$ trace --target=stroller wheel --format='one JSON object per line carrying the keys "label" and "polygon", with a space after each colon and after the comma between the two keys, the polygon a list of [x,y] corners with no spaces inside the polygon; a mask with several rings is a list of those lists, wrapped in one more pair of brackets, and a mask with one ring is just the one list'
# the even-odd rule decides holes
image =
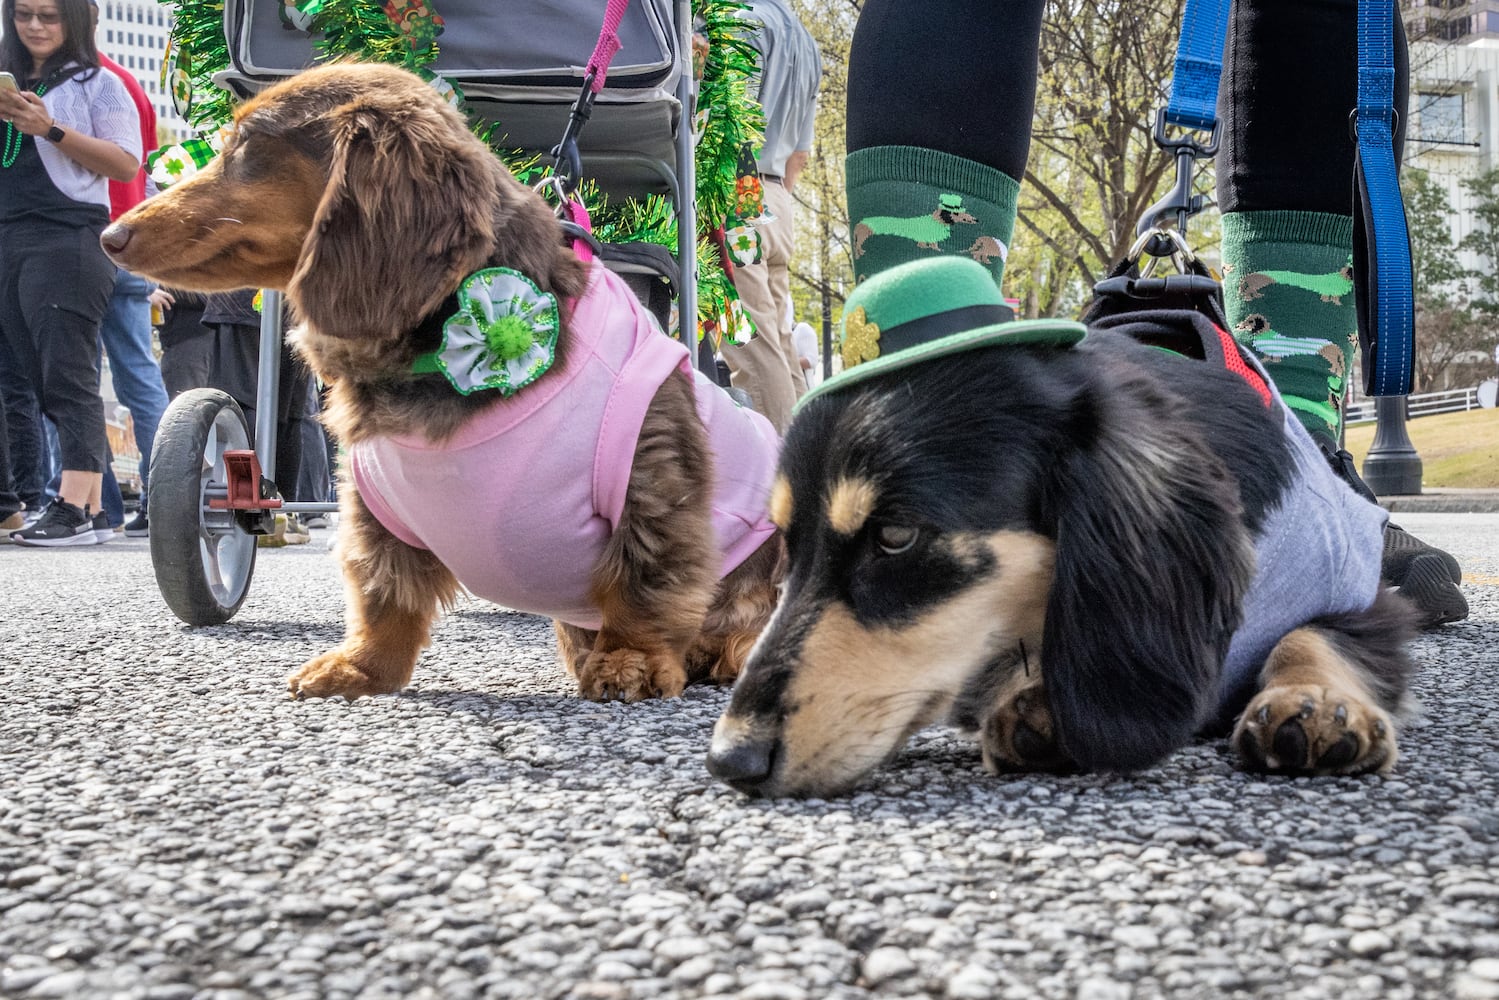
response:
{"label": "stroller wheel", "polygon": [[256,557],[256,537],[242,529],[233,512],[209,509],[208,500],[212,495],[225,496],[228,482],[223,452],[250,447],[250,433],[244,415],[232,397],[215,389],[196,389],[184,393],[170,404],[160,423],[150,465],[149,506],[152,523],[150,549],[158,587],[171,610],[189,625],[223,624],[237,612],[247,593]]}

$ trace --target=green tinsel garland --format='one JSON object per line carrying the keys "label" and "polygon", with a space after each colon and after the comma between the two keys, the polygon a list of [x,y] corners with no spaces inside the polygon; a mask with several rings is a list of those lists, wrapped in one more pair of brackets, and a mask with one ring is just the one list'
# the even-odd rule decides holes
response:
{"label": "green tinsel garland", "polygon": [[158,0],[175,11],[170,44],[177,67],[186,72],[190,82],[192,98],[187,108],[179,108],[188,124],[202,132],[213,132],[231,119],[234,103],[230,94],[214,85],[212,76],[229,65],[229,60],[223,22],[223,1],[193,2],[170,3]]}
{"label": "green tinsel garland", "polygon": [[758,54],[745,38],[745,22],[738,16],[748,5],[734,0],[699,0],[693,3],[693,13],[701,21],[699,31],[708,39],[709,49],[698,97],[699,115],[707,117],[695,154],[696,200],[699,216],[716,226],[732,215],[741,152],[746,144],[758,145],[763,135],[764,117],[758,103],[748,96],[748,82],[758,68]]}
{"label": "green tinsel garland", "polygon": [[[699,226],[698,267],[699,319],[712,320],[721,316],[735,296],[715,249],[703,236],[731,216],[741,153],[746,144],[758,144],[763,132],[763,117],[757,103],[749,97],[747,83],[757,68],[758,54],[745,40],[741,13],[749,6],[741,0],[693,0],[692,10],[710,46],[698,95],[698,126],[703,130],[694,158]],[[193,97],[185,115],[189,125],[202,132],[214,132],[232,119],[234,97],[212,84],[213,76],[231,65],[225,41],[222,0],[157,0],[174,12],[171,46],[177,67],[187,72]],[[401,32],[378,0],[303,0],[297,5],[320,34],[317,44],[324,58],[349,57],[398,65],[417,72],[429,69],[441,41],[416,49]],[[595,233],[604,242],[654,242],[677,252],[677,220],[667,200],[658,196],[612,204],[593,182],[585,180],[577,192],[593,221]],[[502,147],[500,125],[476,120],[474,130],[524,184],[535,184],[549,168],[540,155]]]}
{"label": "green tinsel garland", "polygon": [[312,29],[322,34],[315,44],[329,61],[342,57],[398,65],[413,71],[427,68],[437,55],[437,46],[418,50],[409,44],[378,0],[302,0],[297,6],[312,17]]}

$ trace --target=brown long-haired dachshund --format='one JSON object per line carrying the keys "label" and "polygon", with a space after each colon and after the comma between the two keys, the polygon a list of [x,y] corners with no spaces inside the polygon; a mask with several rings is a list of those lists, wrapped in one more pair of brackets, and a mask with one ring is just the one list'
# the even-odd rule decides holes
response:
{"label": "brown long-haired dachshund", "polygon": [[664,335],[612,274],[566,247],[558,221],[540,196],[517,182],[437,92],[411,73],[385,66],[342,64],[308,70],[260,94],[240,109],[221,155],[200,173],[123,216],[102,239],[119,264],[172,286],[209,291],[256,287],[285,290],[299,322],[293,342],[331,389],[325,420],[349,455],[340,472],[340,557],[349,600],[346,641],[303,665],[288,681],[294,696],[356,696],[396,691],[406,685],[439,611],[466,589],[496,602],[554,618],[563,661],[589,698],[676,696],[692,680],[732,681],[774,607],[783,543],[764,513],[778,444],[769,424],[690,371],[686,349]]}

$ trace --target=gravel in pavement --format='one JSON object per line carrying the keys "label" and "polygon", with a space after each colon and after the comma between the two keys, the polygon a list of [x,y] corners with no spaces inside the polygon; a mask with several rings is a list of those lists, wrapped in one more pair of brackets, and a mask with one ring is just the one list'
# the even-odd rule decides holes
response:
{"label": "gravel in pavement", "polygon": [[549,623],[473,602],[444,620],[407,693],[352,703],[288,701],[285,675],[341,637],[341,584],[322,543],[262,553],[249,601],[229,625],[188,630],[169,615],[156,592],[145,541],[63,551],[0,549],[9,607],[0,632],[0,996],[22,998],[637,998],[1203,998],[1499,998],[1499,543],[1499,515],[1408,515],[1401,523],[1464,560],[1473,619],[1419,639],[1421,717],[1404,735],[1402,761],[1392,777],[1298,780],[1241,775],[1221,742],[1195,746],[1139,776],[986,777],[971,746],[941,728],[928,731],[856,793],[835,801],[755,802],[709,780],[702,758],[725,692],[697,687],[678,700],[626,706],[580,702],[554,660]]}

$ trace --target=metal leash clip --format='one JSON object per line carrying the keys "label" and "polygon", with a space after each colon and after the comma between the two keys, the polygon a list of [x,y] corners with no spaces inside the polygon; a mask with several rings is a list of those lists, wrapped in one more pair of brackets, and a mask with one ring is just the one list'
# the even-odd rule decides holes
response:
{"label": "metal leash clip", "polygon": [[1170,260],[1179,275],[1195,273],[1193,265],[1197,263],[1197,258],[1180,230],[1156,227],[1143,231],[1126,254],[1125,264],[1135,270],[1138,278],[1147,278],[1153,275],[1161,261]]}
{"label": "metal leash clip", "polygon": [[1159,108],[1156,114],[1153,135],[1155,144],[1175,158],[1176,178],[1173,188],[1164,197],[1148,208],[1137,224],[1137,234],[1143,234],[1150,230],[1166,228],[1168,216],[1174,215],[1178,231],[1185,233],[1189,219],[1204,207],[1204,196],[1192,192],[1196,160],[1215,157],[1219,144],[1220,123],[1214,119],[1207,143],[1200,143],[1189,136],[1173,139],[1167,137],[1167,108]]}
{"label": "metal leash clip", "polygon": [[548,173],[534,184],[532,189],[546,201],[551,202],[554,214],[560,218],[564,215],[566,208],[571,196],[567,182],[564,178],[555,173]]}
{"label": "metal leash clip", "polygon": [[585,76],[579,95],[572,104],[562,138],[550,153],[554,161],[555,175],[561,179],[566,194],[569,198],[582,178],[581,157],[577,141],[583,127],[589,120],[596,98],[593,86],[599,74],[590,68]]}

